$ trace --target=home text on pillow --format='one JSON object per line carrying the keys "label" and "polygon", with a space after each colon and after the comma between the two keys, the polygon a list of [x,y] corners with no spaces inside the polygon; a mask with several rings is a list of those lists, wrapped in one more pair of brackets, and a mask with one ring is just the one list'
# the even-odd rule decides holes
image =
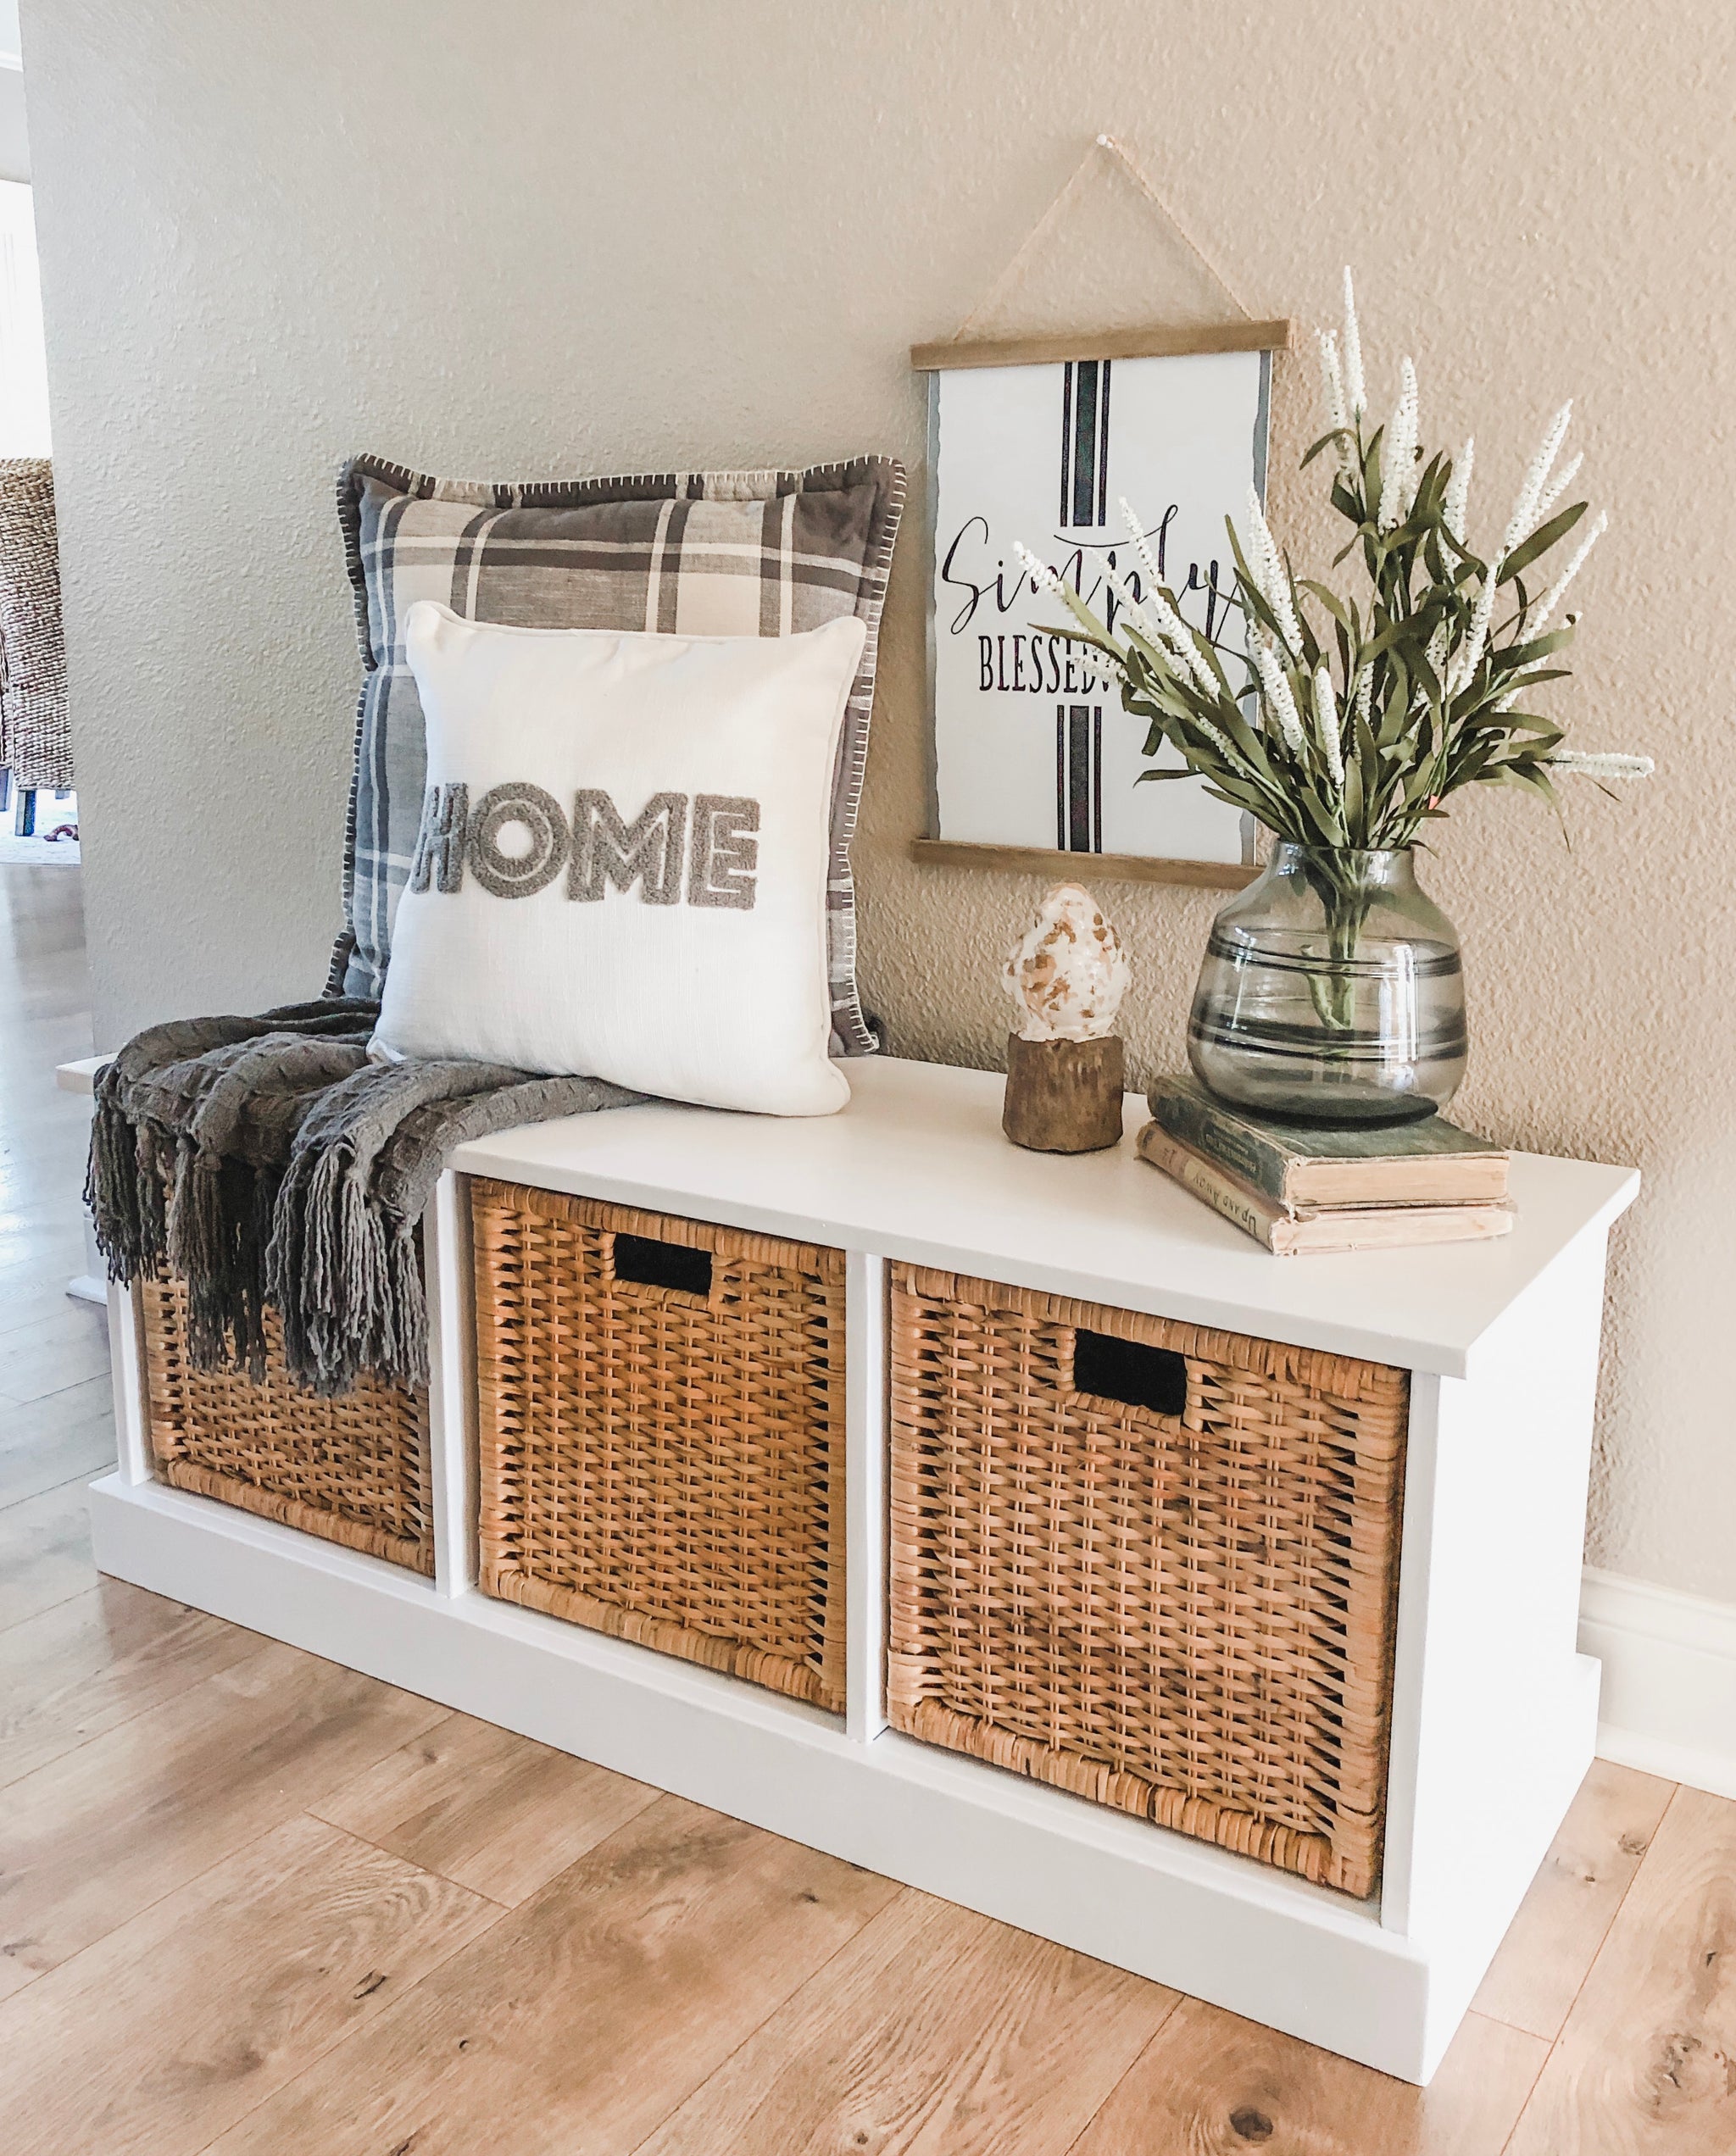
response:
{"label": "home text on pillow", "polygon": [[[760,803],[751,797],[661,792],[652,795],[629,825],[606,790],[584,787],[576,792],[570,822],[553,794],[530,781],[514,781],[492,787],[472,808],[464,781],[429,787],[409,886],[413,892],[455,894],[462,889],[466,866],[481,888],[506,899],[534,895],[567,869],[566,897],[579,902],[601,902],[607,886],[657,906],[680,903],[685,872],[687,904],[751,910],[756,902]],[[509,853],[499,842],[503,833],[516,826],[529,834],[529,845]]]}

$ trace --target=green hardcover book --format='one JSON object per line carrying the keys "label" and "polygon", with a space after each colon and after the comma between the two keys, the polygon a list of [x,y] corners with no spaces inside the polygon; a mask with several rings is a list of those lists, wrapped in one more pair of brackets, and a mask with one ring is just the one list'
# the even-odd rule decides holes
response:
{"label": "green hardcover book", "polygon": [[1221,1166],[1278,1205],[1321,1207],[1498,1203],[1508,1197],[1507,1153],[1437,1114],[1405,1125],[1338,1130],[1256,1116],[1215,1099],[1189,1076],[1158,1079],[1148,1097],[1153,1119],[1172,1137]]}

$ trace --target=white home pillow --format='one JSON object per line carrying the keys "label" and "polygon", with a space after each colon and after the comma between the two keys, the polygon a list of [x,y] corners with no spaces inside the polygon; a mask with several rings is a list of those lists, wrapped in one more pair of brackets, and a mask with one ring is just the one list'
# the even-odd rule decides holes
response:
{"label": "white home pillow", "polygon": [[831,1114],[849,1100],[849,1082],[826,1054],[831,1023],[826,931],[830,789],[839,731],[866,633],[854,616],[781,639],[520,628],[475,623],[427,600],[409,610],[405,645],[426,721],[427,790],[413,869],[400,906],[373,1052],[386,1056],[481,1059],[540,1073],[590,1075],[672,1099],[783,1114]]}

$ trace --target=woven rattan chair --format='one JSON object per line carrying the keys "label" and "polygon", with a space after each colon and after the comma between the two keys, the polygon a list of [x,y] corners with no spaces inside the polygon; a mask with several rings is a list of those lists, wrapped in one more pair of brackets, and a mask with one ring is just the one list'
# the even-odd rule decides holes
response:
{"label": "woven rattan chair", "polygon": [[35,793],[41,789],[63,792],[73,786],[52,464],[46,458],[0,458],[0,765],[19,792],[18,830],[26,835],[34,825]]}

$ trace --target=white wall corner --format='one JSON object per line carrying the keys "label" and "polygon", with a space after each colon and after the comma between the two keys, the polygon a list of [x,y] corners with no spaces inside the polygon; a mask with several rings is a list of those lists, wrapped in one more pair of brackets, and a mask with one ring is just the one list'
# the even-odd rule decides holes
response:
{"label": "white wall corner", "polygon": [[1583,1574],[1579,1647],[1604,1664],[1598,1752],[1610,1760],[1727,1798],[1736,1798],[1736,1607],[1588,1567]]}

